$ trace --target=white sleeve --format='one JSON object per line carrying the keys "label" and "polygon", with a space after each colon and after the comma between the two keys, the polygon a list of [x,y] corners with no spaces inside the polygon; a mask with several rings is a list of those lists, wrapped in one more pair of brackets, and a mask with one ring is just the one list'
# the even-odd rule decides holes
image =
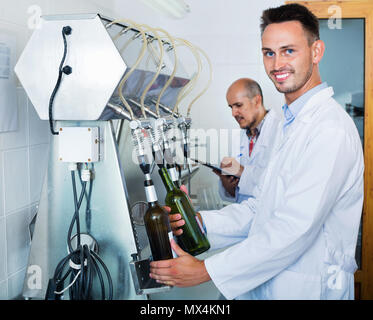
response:
{"label": "white sleeve", "polygon": [[255,204],[256,200],[253,198],[247,199],[249,200],[244,201],[239,204],[237,203],[227,206],[220,210],[201,211],[200,213],[202,217],[204,226],[206,227],[207,232],[207,236],[211,246],[211,250],[214,250],[226,247],[241,241],[246,238],[250,229],[253,218],[255,214]]}
{"label": "white sleeve", "polygon": [[234,202],[236,201],[236,197],[232,197],[225,189],[220,179],[219,178],[218,184],[218,188],[219,194],[221,198],[223,201]]}
{"label": "white sleeve", "polygon": [[[251,290],[267,281],[292,264],[302,255],[313,242],[319,233],[323,224],[340,194],[352,169],[358,160],[359,151],[356,147],[356,141],[341,130],[334,128],[329,128],[324,130],[318,130],[303,154],[299,156],[299,160],[296,167],[290,174],[288,186],[283,195],[284,199],[281,206],[274,208],[269,219],[255,233],[251,233],[245,238],[247,231],[247,220],[237,206],[232,204],[231,214],[235,210],[239,211],[228,218],[227,215],[220,218],[220,244],[224,235],[230,243],[242,241],[222,252],[205,259],[205,266],[214,283],[226,298],[232,299]],[[210,228],[217,226],[210,221],[207,213],[203,216],[206,221],[209,240],[211,235]],[[237,227],[241,222],[245,228]]]}
{"label": "white sleeve", "polygon": [[[233,131],[232,129],[232,148],[231,155],[229,156],[234,157],[240,164],[241,158],[241,154],[240,156],[241,148],[241,143],[243,138],[243,134],[241,129],[237,130],[238,129],[234,129]],[[219,194],[221,198],[223,201],[232,202],[232,203],[237,202],[237,197],[238,193],[236,187],[236,192],[235,197],[231,196],[225,189],[220,179],[219,178],[218,188]]]}
{"label": "white sleeve", "polygon": [[[240,178],[240,180],[238,186],[239,187],[235,190],[242,194],[249,196],[253,196],[253,190],[257,183],[256,178],[256,174],[255,169],[258,169],[253,165],[245,165]],[[236,195],[237,197],[237,192]]]}

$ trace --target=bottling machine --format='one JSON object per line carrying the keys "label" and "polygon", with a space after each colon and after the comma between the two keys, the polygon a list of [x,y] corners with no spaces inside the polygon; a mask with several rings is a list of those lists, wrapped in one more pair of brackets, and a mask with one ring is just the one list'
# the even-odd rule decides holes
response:
{"label": "bottling machine", "polygon": [[[35,30],[16,64],[15,71],[30,100],[41,119],[49,121],[51,134],[48,168],[46,172],[33,235],[23,294],[26,299],[145,299],[151,294],[167,291],[170,287],[157,284],[148,277],[150,253],[143,221],[145,207],[143,181],[139,165],[144,158],[151,171],[155,164],[154,140],[162,147],[161,161],[176,163],[180,179],[189,178],[199,168],[188,165],[189,151],[188,130],[191,124],[190,107],[203,92],[192,101],[185,117],[179,110],[180,101],[191,92],[201,70],[201,51],[185,40],[174,38],[164,30],[136,23],[130,20],[115,20],[96,14],[43,16],[41,28]],[[182,45],[192,50],[198,66],[192,76],[186,71],[175,51]],[[165,190],[160,186],[157,190],[160,199],[164,199]],[[153,177],[155,185],[161,185],[160,177]],[[177,153],[183,162],[177,165]]]}

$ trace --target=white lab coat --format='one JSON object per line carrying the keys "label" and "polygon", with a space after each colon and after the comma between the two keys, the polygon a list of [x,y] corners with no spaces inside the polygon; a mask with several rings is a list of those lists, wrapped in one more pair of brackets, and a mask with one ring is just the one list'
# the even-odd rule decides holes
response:
{"label": "white lab coat", "polygon": [[233,204],[218,211],[201,212],[212,249],[231,247],[205,260],[205,266],[215,285],[227,299],[354,299],[354,273],[357,268],[355,260],[355,251],[362,209],[364,188],[363,183],[364,162],[362,148],[359,135],[353,121],[338,103],[332,98],[333,89],[329,86],[311,97],[285,132],[280,127],[279,132],[281,136],[260,183],[262,189],[256,200],[252,198],[239,204]]}
{"label": "white lab coat", "polygon": [[240,180],[235,193],[235,197],[232,197],[224,188],[220,179],[219,180],[219,193],[222,199],[226,201],[240,203],[250,197],[254,197],[254,191],[269,161],[270,155],[273,149],[273,146],[276,139],[278,125],[281,120],[279,115],[274,111],[269,110],[265,117],[260,133],[252,152],[251,156],[249,156],[249,140],[246,134],[246,130],[240,130],[240,143],[239,148],[233,148],[233,155],[238,162],[244,167]]}

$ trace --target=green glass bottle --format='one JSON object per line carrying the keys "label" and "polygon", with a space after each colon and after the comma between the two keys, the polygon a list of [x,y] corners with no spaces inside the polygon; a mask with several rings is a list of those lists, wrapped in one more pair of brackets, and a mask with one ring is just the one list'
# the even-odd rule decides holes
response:
{"label": "green glass bottle", "polygon": [[172,249],[171,250],[170,240],[173,236],[170,225],[168,214],[158,203],[157,197],[152,180],[145,180],[145,190],[148,204],[148,208],[146,212],[144,217],[144,221],[149,242],[153,258],[153,260],[162,260],[171,259],[174,257]]}
{"label": "green glass bottle", "polygon": [[202,253],[206,251],[211,247],[200,222],[190,201],[188,196],[183,191],[176,187],[169,174],[166,168],[163,167],[158,171],[166,188],[167,192],[165,200],[165,204],[171,208],[170,214],[176,213],[180,213],[185,223],[182,227],[183,233],[179,236],[177,238],[179,246],[185,251],[194,256]]}

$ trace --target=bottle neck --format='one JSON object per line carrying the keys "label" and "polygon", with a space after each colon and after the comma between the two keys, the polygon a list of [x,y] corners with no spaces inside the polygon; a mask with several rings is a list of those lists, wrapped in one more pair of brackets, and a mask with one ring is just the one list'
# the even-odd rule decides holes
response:
{"label": "bottle neck", "polygon": [[144,184],[146,197],[148,203],[151,204],[156,204],[158,200],[155,188],[151,179],[149,180],[145,180]]}
{"label": "bottle neck", "polygon": [[169,175],[172,181],[174,182],[175,186],[178,186],[179,182],[178,172],[177,171],[174,165],[168,165],[167,167]]}
{"label": "bottle neck", "polygon": [[176,187],[169,174],[167,168],[164,167],[159,170],[159,173],[167,191],[168,192],[172,191],[177,188]]}

